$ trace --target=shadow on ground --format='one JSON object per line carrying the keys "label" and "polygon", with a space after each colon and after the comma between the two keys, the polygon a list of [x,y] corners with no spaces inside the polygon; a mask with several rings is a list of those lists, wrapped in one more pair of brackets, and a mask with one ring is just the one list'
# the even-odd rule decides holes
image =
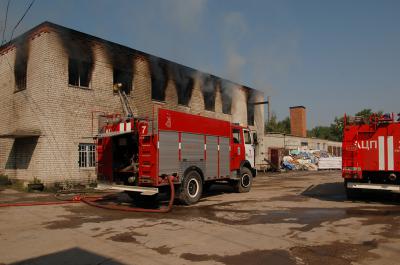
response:
{"label": "shadow on ground", "polygon": [[53,265],[55,264],[72,265],[101,264],[104,265],[125,265],[110,258],[79,248],[73,248],[65,250],[33,258],[18,262],[10,264],[11,265]]}
{"label": "shadow on ground", "polygon": [[[344,187],[343,182],[333,182],[331,183],[325,183],[317,185],[312,185],[302,192],[301,195],[321,200],[327,201],[331,201],[340,202],[349,201],[346,196],[345,188]],[[400,205],[400,194],[383,191],[376,191],[368,190],[362,192],[360,196],[356,200],[351,200],[357,202],[372,203],[377,203],[393,205]]]}

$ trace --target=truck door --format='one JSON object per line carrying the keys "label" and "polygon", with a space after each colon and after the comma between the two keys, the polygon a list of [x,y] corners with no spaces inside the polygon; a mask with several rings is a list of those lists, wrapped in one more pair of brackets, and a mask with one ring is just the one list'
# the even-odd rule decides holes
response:
{"label": "truck door", "polygon": [[245,156],[245,152],[243,142],[242,129],[239,127],[232,127],[231,148],[231,164],[230,162],[231,167],[231,171],[235,170],[240,168],[240,164],[242,160],[243,160]]}
{"label": "truck door", "polygon": [[97,139],[97,173],[98,180],[107,181],[112,181],[113,177],[112,162],[113,164],[112,147],[112,142],[110,137],[107,137],[103,138]]}
{"label": "truck door", "polygon": [[245,155],[245,159],[250,162],[252,168],[256,167],[255,166],[255,152],[253,142],[253,140],[251,136],[250,131],[245,129],[244,131],[243,129],[244,139]]}

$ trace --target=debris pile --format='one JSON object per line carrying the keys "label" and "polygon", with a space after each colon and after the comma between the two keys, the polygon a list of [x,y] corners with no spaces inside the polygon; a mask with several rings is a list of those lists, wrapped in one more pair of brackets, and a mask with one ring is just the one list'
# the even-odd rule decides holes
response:
{"label": "debris pile", "polygon": [[309,170],[330,169],[341,169],[341,157],[333,157],[324,151],[317,150],[303,151],[295,150],[291,150],[288,155],[283,157],[282,164],[282,168],[286,170]]}

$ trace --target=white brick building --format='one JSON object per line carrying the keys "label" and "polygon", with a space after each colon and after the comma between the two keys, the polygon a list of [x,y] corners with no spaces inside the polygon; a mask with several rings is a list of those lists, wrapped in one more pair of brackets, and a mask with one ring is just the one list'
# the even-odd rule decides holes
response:
{"label": "white brick building", "polygon": [[263,101],[264,96],[261,92],[145,53],[51,23],[44,22],[19,37],[0,47],[0,172],[19,179],[30,180],[36,177],[47,183],[69,180],[84,181],[95,178],[94,148],[92,136],[97,133],[97,115],[101,112],[122,112],[119,96],[113,92],[113,84],[122,83],[132,106],[138,116],[151,116],[154,107],[161,107],[188,112],[250,125],[262,135],[264,128],[264,105],[252,105],[251,102]]}

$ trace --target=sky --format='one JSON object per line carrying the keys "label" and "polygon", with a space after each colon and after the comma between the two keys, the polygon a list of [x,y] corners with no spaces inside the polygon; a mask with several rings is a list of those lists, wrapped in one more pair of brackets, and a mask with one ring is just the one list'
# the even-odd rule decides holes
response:
{"label": "sky", "polygon": [[[15,31],[14,37],[46,20],[118,43],[225,78],[262,91],[271,98],[271,108],[280,120],[288,116],[290,106],[301,105],[306,106],[308,127],[329,125],[336,116],[342,116],[345,112],[352,114],[364,108],[387,112],[400,112],[399,100],[400,94],[400,1],[394,0],[274,0],[146,0],[141,1],[81,0],[58,1],[54,0],[36,0],[26,16]],[[11,0],[5,32],[6,40],[10,39],[12,30],[32,0]],[[3,32],[6,12],[7,0],[0,0],[0,32]]]}

